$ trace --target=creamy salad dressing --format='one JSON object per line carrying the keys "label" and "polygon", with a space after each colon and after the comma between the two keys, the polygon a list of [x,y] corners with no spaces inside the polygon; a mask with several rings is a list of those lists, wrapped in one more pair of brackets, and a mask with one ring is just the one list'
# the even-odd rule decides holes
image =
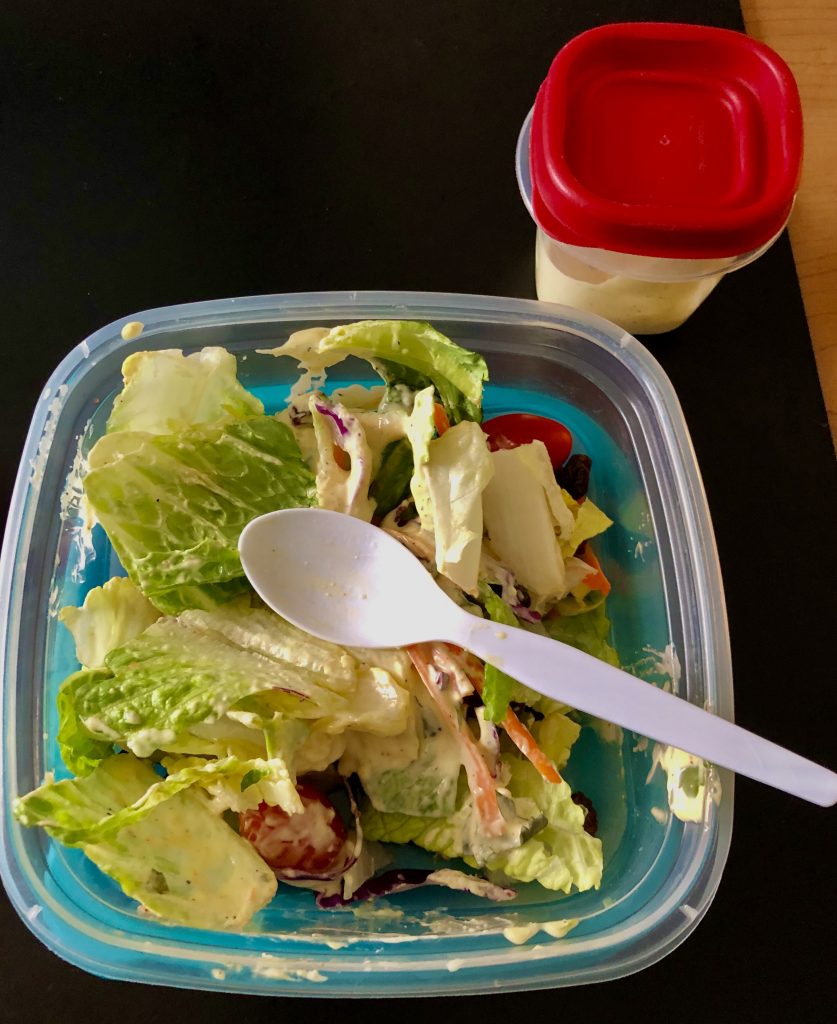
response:
{"label": "creamy salad dressing", "polygon": [[144,329],[144,323],[140,321],[130,321],[123,325],[120,333],[123,340],[129,341],[137,339],[142,333]]}
{"label": "creamy salad dressing", "polygon": [[518,945],[526,943],[540,931],[544,932],[553,938],[558,939],[562,938],[578,925],[580,919],[562,919],[554,921],[534,922],[526,924],[506,927],[503,931],[504,937],[513,944]]}
{"label": "creamy salad dressing", "polygon": [[[58,418],[63,407],[64,400],[68,392],[67,384],[61,384],[56,390],[55,394],[48,402],[43,432],[35,455],[30,464],[30,483],[33,487],[37,487],[41,484],[58,423]],[[46,401],[49,397],[49,392],[45,391],[41,400]]]}
{"label": "creamy salad dressing", "polygon": [[352,732],[347,736],[346,751],[340,763],[340,772],[345,775],[357,773],[370,800],[377,809],[421,816],[444,817],[454,812],[462,758],[460,748],[441,721],[433,704],[418,690],[414,696],[419,713],[413,717],[407,729],[394,736],[378,737]]}
{"label": "creamy salad dressing", "polygon": [[656,334],[671,330],[681,325],[697,308],[720,282],[724,273],[681,280],[673,273],[670,280],[666,279],[666,263],[679,261],[653,260],[660,280],[641,280],[616,273],[609,273],[584,263],[538,230],[536,244],[536,289],[539,300],[559,303],[592,312],[614,322],[632,334]]}

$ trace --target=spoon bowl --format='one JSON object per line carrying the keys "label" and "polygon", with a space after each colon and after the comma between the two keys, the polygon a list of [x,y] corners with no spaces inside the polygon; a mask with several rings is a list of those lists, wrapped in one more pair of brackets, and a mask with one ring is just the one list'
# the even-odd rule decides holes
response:
{"label": "spoon bowl", "polygon": [[269,513],[250,522],[239,537],[239,552],[248,577],[259,596],[286,620],[321,639],[346,646],[390,648],[442,637],[446,615],[460,611],[441,590],[418,560],[397,539],[357,518],[324,509],[292,509]]}

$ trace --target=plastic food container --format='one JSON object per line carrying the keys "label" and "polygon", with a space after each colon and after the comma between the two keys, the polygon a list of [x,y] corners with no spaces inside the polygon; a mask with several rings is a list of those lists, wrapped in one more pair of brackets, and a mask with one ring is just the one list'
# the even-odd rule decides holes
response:
{"label": "plastic food container", "polygon": [[[683,824],[669,814],[662,772],[647,780],[653,758],[649,742],[592,721],[583,731],[565,776],[595,803],[606,853],[601,890],[566,896],[523,885],[516,903],[498,905],[446,890],[418,890],[349,911],[317,912],[309,892],[285,888],[243,933],[203,932],[163,924],[139,911],[82,853],[51,841],[41,830],[21,828],[10,816],[11,800],[38,785],[46,771],[63,772],[56,745],[55,693],[62,678],[75,667],[71,638],[54,614],[112,576],[115,560],[105,536],[96,528],[93,558],[79,547],[74,465],[104,428],[126,354],[144,348],[226,346],[238,356],[241,379],[273,410],[280,408],[295,372],[293,361],[258,355],[256,349],[277,344],[299,327],[369,318],[420,318],[485,355],[492,375],[485,402],[487,415],[523,410],[559,418],[573,431],[576,447],[594,459],[592,498],[616,520],[598,551],[615,588],[609,600],[614,642],[626,667],[730,719],[733,711],[730,652],[719,566],[704,493],[680,407],[660,366],[635,339],[595,316],[527,301],[446,294],[354,292],[271,296],[206,302],[142,312],[104,328],[76,347],[55,370],[36,407],[11,506],[0,571],[3,673],[2,876],[11,900],[34,934],[63,959],[104,977],[183,987],[281,995],[368,996],[475,993],[552,987],[611,979],[641,969],[667,954],[695,928],[717,890],[731,837],[733,778],[722,771],[723,799],[706,804],[702,822]],[[336,366],[334,381],[370,380],[367,364]],[[125,342],[120,329],[133,320],[145,324],[142,336]],[[561,921],[581,919],[564,938]]]}
{"label": "plastic food container", "polygon": [[539,299],[570,304],[609,318],[633,333],[661,333],[683,324],[725,275],[754,261],[778,238],[791,213],[801,169],[802,127],[799,93],[789,68],[774,51],[740,33],[702,26],[646,23],[606,25],[575,37],[557,55],[518,140],[517,173],[522,197],[537,225],[536,286]]}

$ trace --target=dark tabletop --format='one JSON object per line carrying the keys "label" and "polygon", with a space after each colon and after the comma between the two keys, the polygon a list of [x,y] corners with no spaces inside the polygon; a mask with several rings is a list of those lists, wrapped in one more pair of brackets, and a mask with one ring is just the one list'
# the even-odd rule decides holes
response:
{"label": "dark tabletop", "polygon": [[[554,54],[571,35],[604,21],[670,19],[742,27],[735,1],[543,0],[302,0],[91,2],[7,0],[0,6],[0,299],[3,367],[3,488],[8,496],[33,405],[47,376],[66,351],[94,329],[140,309],[199,299],[296,290],[394,288],[534,296],[533,227],[517,194],[512,164],[517,131]],[[784,237],[759,263],[728,278],[683,329],[648,342],[678,389],[706,484],[725,578],[736,680],[738,721],[823,763],[834,762],[834,600],[837,473],[789,245]],[[718,895],[696,932],[664,961],[630,978],[591,988],[438,1002],[386,1003],[376,1009],[408,1019],[462,1010],[497,1022],[513,1015],[620,1021],[638,1015],[680,1021],[825,1020],[832,1016],[834,815],[742,779],[737,782],[733,845]],[[5,1022],[106,1019],[128,1024],[161,1020],[274,1021],[291,1011],[331,1021],[336,1004],[225,996],[100,981],[58,960],[35,940],[0,896],[0,1019]],[[369,1014],[369,1004],[344,1002],[340,1014]]]}

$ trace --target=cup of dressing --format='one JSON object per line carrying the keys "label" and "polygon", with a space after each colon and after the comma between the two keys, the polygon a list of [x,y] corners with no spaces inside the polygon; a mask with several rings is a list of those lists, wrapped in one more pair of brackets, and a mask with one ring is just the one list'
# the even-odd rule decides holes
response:
{"label": "cup of dressing", "polygon": [[517,177],[523,199],[536,224],[536,290],[539,299],[573,306],[605,317],[634,334],[656,334],[676,328],[688,318],[725,275],[754,261],[774,243],[789,219],[801,171],[802,121],[798,89],[789,68],[772,49],[736,31],[684,24],[628,23],[602,26],[575,37],[556,56],[517,141]]}

